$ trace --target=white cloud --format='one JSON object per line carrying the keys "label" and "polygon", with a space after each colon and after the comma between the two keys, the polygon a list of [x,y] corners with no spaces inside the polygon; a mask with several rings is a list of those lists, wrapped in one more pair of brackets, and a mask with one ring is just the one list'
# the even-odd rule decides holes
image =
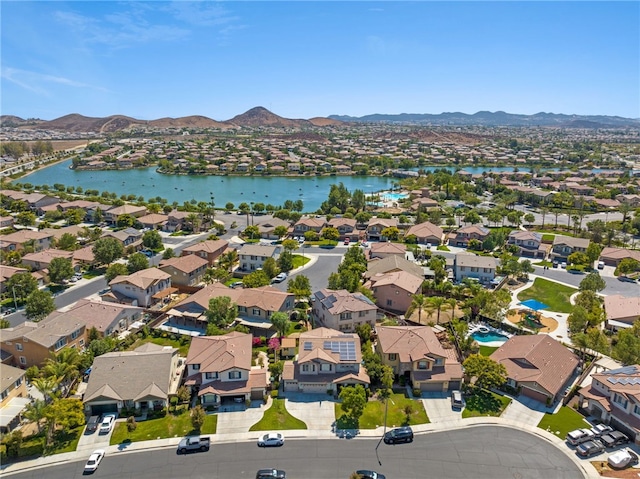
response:
{"label": "white cloud", "polygon": [[51,94],[47,87],[52,84],[56,84],[74,88],[83,88],[96,90],[105,92],[107,89],[99,86],[91,85],[63,77],[9,67],[3,67],[0,74],[3,79],[34,93],[44,96],[50,96]]}

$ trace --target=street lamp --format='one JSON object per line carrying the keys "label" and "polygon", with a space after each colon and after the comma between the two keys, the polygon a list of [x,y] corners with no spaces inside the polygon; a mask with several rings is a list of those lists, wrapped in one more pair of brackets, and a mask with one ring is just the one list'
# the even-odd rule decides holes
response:
{"label": "street lamp", "polygon": [[389,398],[387,396],[385,399],[385,410],[384,419],[383,430],[383,434],[375,448],[376,456],[377,459],[380,466],[382,465],[381,461],[378,454],[378,449],[383,440],[386,433],[387,422],[388,402]]}

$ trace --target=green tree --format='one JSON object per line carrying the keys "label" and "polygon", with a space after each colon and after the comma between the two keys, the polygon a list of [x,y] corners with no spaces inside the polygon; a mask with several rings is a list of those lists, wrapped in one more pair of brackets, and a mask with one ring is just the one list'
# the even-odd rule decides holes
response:
{"label": "green tree", "polygon": [[59,428],[67,431],[85,424],[85,418],[83,404],[80,399],[59,399],[52,402],[45,410],[45,416],[47,427],[47,446],[52,444],[55,431]]}
{"label": "green tree", "polygon": [[130,275],[138,271],[144,270],[149,268],[149,262],[147,256],[141,253],[137,252],[129,256],[127,264],[127,270]]}
{"label": "green tree", "polygon": [[170,259],[176,256],[173,249],[171,248],[166,248],[163,253],[162,258],[164,260]]}
{"label": "green tree", "polygon": [[288,230],[286,226],[282,225],[277,225],[274,229],[273,233],[279,238],[281,238],[287,235]]}
{"label": "green tree", "polygon": [[277,263],[275,259],[271,257],[268,257],[263,263],[263,264],[262,268],[266,275],[271,279],[273,278],[280,272]]}
{"label": "green tree", "polygon": [[137,428],[137,423],[134,416],[129,416],[126,421],[126,425],[128,433],[130,434],[136,430]]}
{"label": "green tree", "polygon": [[394,378],[394,374],[393,370],[390,366],[386,365],[382,365],[381,369],[380,386],[377,391],[379,399],[383,400],[387,400],[391,396]]}
{"label": "green tree", "polygon": [[220,296],[209,299],[209,308],[205,312],[208,322],[220,328],[225,328],[237,318],[238,314],[238,309],[237,304],[233,303],[230,297],[226,296]]}
{"label": "green tree", "polygon": [[594,242],[590,242],[587,248],[585,253],[589,261],[590,265],[593,265],[595,261],[597,261],[600,256],[602,249],[602,247],[598,244]]}
{"label": "green tree", "polygon": [[206,413],[204,409],[201,405],[197,405],[196,407],[191,410],[190,417],[192,426],[195,431],[200,431],[205,421],[206,417]]}
{"label": "green tree", "polygon": [[390,227],[384,228],[381,232],[382,238],[386,238],[391,241],[397,241],[400,235],[400,231],[397,227],[393,226],[394,227]]}
{"label": "green tree", "polygon": [[270,283],[270,279],[263,270],[258,270],[246,275],[243,279],[243,284],[245,288],[256,288],[269,285]]}
{"label": "green tree", "polygon": [[269,367],[269,371],[270,373],[273,377],[275,381],[279,381],[284,369],[284,361],[277,361],[275,362],[270,364]]}
{"label": "green tree", "polygon": [[144,233],[142,239],[143,246],[149,249],[156,251],[162,249],[163,246],[161,234],[156,230],[149,230]]}
{"label": "green tree", "polygon": [[36,399],[26,406],[25,410],[22,415],[27,419],[35,424],[38,430],[39,435],[42,431],[42,421],[45,417],[45,411],[47,406],[44,400],[40,399]]}
{"label": "green tree", "polygon": [[337,228],[333,227],[325,227],[322,231],[322,237],[327,240],[334,241],[338,241],[340,237],[340,233]]}
{"label": "green tree", "polygon": [[278,335],[282,337],[286,335],[290,322],[288,315],[284,312],[277,311],[272,314],[270,318],[271,322],[278,333]]}
{"label": "green tree", "polygon": [[437,319],[436,324],[440,324],[440,316],[442,309],[450,309],[450,302],[449,304],[446,298],[439,296],[428,297],[426,304],[427,309],[432,312],[434,311],[437,312]]}
{"label": "green tree", "polygon": [[136,218],[129,214],[123,214],[118,216],[116,220],[116,224],[118,228],[122,228],[133,227],[137,221]]}
{"label": "green tree", "polygon": [[366,392],[363,386],[358,384],[354,386],[349,386],[343,387],[339,395],[341,401],[340,405],[346,416],[357,422],[362,415],[367,402]]}
{"label": "green tree", "polygon": [[288,250],[284,250],[278,258],[277,263],[281,271],[288,272],[292,270],[294,265],[293,262],[293,254]]}
{"label": "green tree", "polygon": [[634,272],[640,269],[640,262],[633,258],[623,258],[620,262],[615,270],[614,274],[619,276],[620,275],[626,275]]}
{"label": "green tree", "polygon": [[49,265],[49,276],[51,281],[55,283],[60,283],[71,278],[75,272],[73,268],[71,260],[67,258],[57,257],[52,259]]}
{"label": "green tree", "polygon": [[298,274],[289,279],[287,286],[287,292],[293,293],[296,299],[306,298],[311,295],[311,286],[309,278],[306,275]]}
{"label": "green tree", "polygon": [[418,309],[418,323],[422,325],[421,319],[421,315],[423,310],[427,304],[427,298],[421,294],[417,294],[412,296],[411,309],[414,310]]}
{"label": "green tree", "polygon": [[118,276],[125,275],[129,274],[128,270],[127,265],[120,263],[112,263],[107,269],[105,273],[105,279],[109,282]]}
{"label": "green tree", "polygon": [[57,391],[59,384],[58,378],[52,377],[40,377],[42,378],[37,378],[32,381],[32,384],[40,393],[43,396],[45,403],[57,398]]}
{"label": "green tree", "polygon": [[291,252],[296,250],[299,248],[299,244],[296,240],[287,239],[282,242],[282,247],[283,247],[285,251],[287,251]]}
{"label": "green tree", "polygon": [[581,291],[585,290],[589,290],[599,292],[606,288],[606,283],[604,279],[596,272],[592,272],[583,278],[580,283],[579,288]]}
{"label": "green tree", "polygon": [[260,237],[260,232],[258,226],[254,225],[251,225],[246,227],[243,233],[245,237],[252,239],[252,240]]}
{"label": "green tree", "polygon": [[78,247],[78,243],[77,238],[75,235],[68,233],[64,233],[57,242],[57,248],[62,250],[69,251],[75,251]]}
{"label": "green tree", "polygon": [[15,220],[16,223],[23,226],[31,226],[35,225],[36,219],[36,214],[30,211],[21,211],[16,215]]}
{"label": "green tree", "polygon": [[632,328],[623,329],[618,332],[615,344],[613,348],[613,356],[624,364],[627,365],[640,364],[640,321],[635,321],[635,322]]}
{"label": "green tree", "polygon": [[122,257],[124,250],[122,243],[115,238],[105,237],[97,240],[94,244],[92,250],[95,259],[97,263],[109,265],[118,258]]}
{"label": "green tree", "polygon": [[0,318],[0,329],[5,329],[11,327],[11,324],[9,320],[5,318]]}
{"label": "green tree", "polygon": [[471,354],[463,363],[464,373],[468,381],[475,377],[475,385],[481,388],[488,389],[500,387],[506,382],[507,376],[507,372],[505,366],[485,356],[478,354]]}
{"label": "green tree", "polygon": [[25,301],[26,297],[38,288],[38,281],[28,272],[20,272],[11,276],[6,282],[6,290],[12,294],[15,294],[16,298],[21,301]]}
{"label": "green tree", "polygon": [[176,394],[176,395],[181,403],[186,403],[190,400],[191,396],[191,392],[190,388],[184,385],[182,385],[177,389]]}
{"label": "green tree", "polygon": [[37,322],[43,319],[56,309],[52,294],[48,291],[35,290],[27,296],[25,304],[25,315],[27,319]]}

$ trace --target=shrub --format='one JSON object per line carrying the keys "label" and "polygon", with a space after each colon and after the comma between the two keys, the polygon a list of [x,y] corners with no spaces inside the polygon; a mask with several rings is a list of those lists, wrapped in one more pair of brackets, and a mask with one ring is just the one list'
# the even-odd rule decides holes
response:
{"label": "shrub", "polygon": [[271,390],[271,392],[270,393],[272,398],[277,398],[279,394],[279,391],[277,390]]}
{"label": "shrub", "polygon": [[413,392],[414,397],[420,397],[421,395],[421,390],[419,388],[415,388],[414,387]]}
{"label": "shrub", "polygon": [[254,347],[258,347],[262,345],[263,344],[262,339],[263,338],[255,337],[252,340],[252,346]]}
{"label": "shrub", "polygon": [[176,396],[172,396],[170,399],[170,403],[172,406],[176,406],[178,404],[179,400],[180,399]]}
{"label": "shrub", "polygon": [[278,390],[279,388],[279,381],[273,381],[272,386],[271,386],[273,390]]}

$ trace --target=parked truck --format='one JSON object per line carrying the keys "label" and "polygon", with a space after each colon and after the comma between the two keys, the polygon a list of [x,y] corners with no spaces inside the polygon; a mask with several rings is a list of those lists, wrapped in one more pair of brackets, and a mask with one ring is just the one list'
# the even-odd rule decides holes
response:
{"label": "parked truck", "polygon": [[185,454],[191,451],[208,451],[210,446],[210,438],[202,436],[203,437],[187,437],[181,440],[178,446],[178,454]]}

